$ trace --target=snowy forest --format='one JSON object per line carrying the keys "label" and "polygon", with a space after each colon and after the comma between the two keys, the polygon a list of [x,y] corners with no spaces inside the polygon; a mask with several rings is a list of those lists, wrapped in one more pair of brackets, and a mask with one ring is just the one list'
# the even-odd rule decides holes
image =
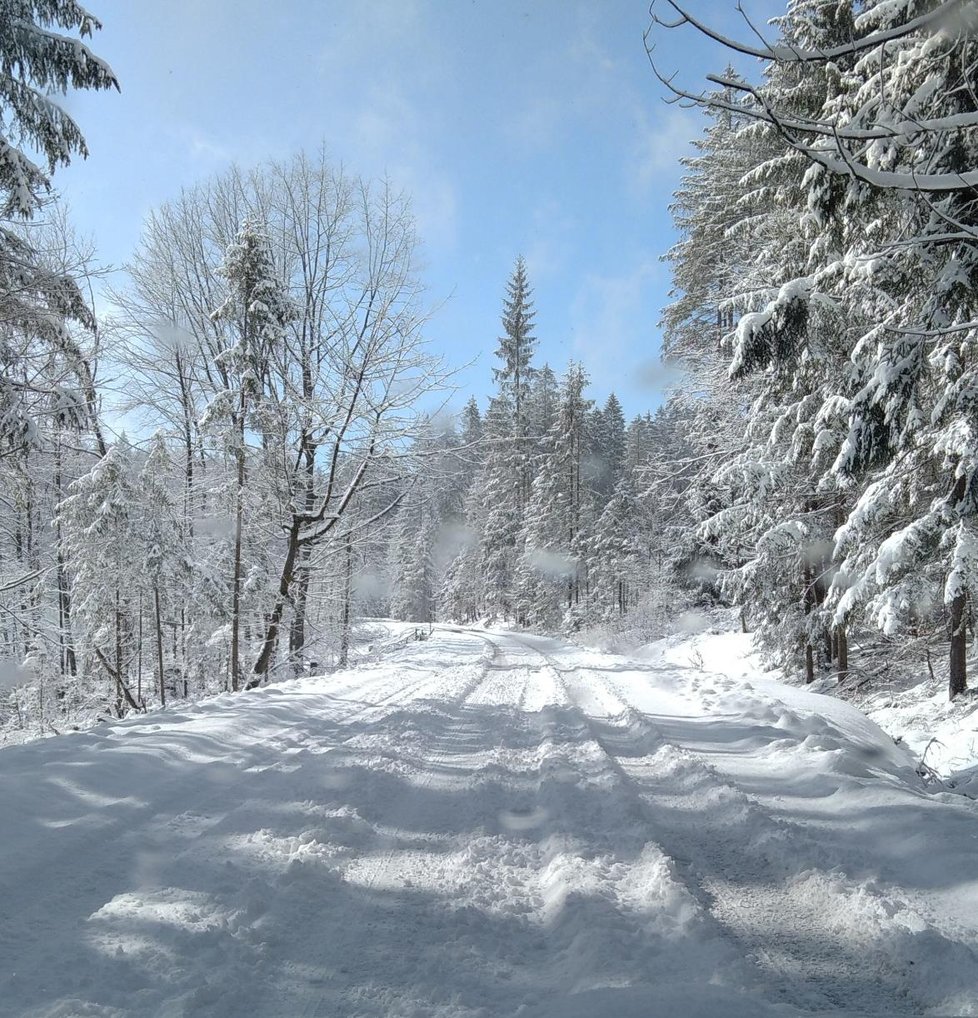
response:
{"label": "snowy forest", "polygon": [[[358,619],[387,615],[424,628],[435,621],[494,622],[591,641],[648,641],[697,608],[734,607],[772,664],[800,684],[821,679],[863,689],[894,668],[943,682],[952,698],[966,692],[978,580],[978,5],[968,0],[790,0],[770,43],[723,38],[674,0],[656,0],[646,44],[664,95],[701,111],[702,130],[671,205],[677,240],[663,255],[672,274],[672,301],[661,311],[662,354],[675,381],[660,402],[628,420],[616,395],[593,394],[585,364],[547,365],[535,349],[548,323],[534,312],[534,279],[520,254],[499,284],[497,333],[465,336],[467,345],[494,351],[493,396],[485,403],[453,388],[452,371],[424,343],[430,314],[409,198],[390,181],[363,179],[315,149],[206,178],[151,211],[124,275],[95,302],[99,257],[78,240],[53,188],[58,167],[87,153],[83,127],[47,97],[58,91],[120,87],[111,69],[88,48],[99,23],[71,0],[3,0],[0,166],[0,732],[14,741],[183,700],[343,666]],[[677,31],[713,36],[720,62],[703,88],[660,71],[658,55]],[[140,424],[124,434],[106,425],[123,414]],[[734,69],[747,59],[758,69],[752,78]]]}

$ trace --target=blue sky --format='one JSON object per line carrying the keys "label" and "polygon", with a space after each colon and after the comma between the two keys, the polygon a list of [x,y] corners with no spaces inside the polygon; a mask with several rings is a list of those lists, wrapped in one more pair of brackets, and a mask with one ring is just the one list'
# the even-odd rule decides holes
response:
{"label": "blue sky", "polygon": [[[598,400],[616,390],[630,416],[658,404],[658,315],[668,295],[668,267],[659,260],[673,241],[667,205],[681,173],[677,162],[702,127],[701,114],[668,105],[649,68],[642,37],[650,18],[645,0],[287,0],[170,0],[165,4],[128,0],[89,0],[104,27],[90,45],[115,68],[122,94],[76,94],[67,100],[87,139],[92,155],[55,175],[81,233],[94,237],[102,262],[121,266],[135,248],[145,214],[187,186],[226,168],[325,144],[335,161],[364,176],[388,175],[412,196],[423,247],[424,276],[435,313],[427,330],[434,348],[454,366],[476,361],[457,377],[464,395],[489,393],[503,289],[517,254],[526,256],[537,308],[538,358],[561,372],[571,357],[586,364]],[[688,84],[722,68],[727,56],[688,30],[663,37],[659,48],[663,70],[679,70]],[[746,37],[732,0],[692,3],[712,23]],[[745,8],[761,20],[783,6],[771,0],[756,0]]]}

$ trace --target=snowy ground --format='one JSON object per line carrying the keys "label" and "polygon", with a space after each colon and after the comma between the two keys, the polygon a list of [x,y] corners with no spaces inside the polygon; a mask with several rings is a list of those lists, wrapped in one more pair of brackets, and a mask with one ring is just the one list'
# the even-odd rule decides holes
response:
{"label": "snowy ground", "polygon": [[[930,783],[978,799],[978,692],[973,688],[949,702],[946,679],[914,676],[905,677],[899,688],[875,689],[868,685],[866,694],[856,691],[852,701],[891,736],[905,744],[918,762],[918,769],[927,774]],[[969,671],[974,682],[975,662],[969,662]],[[827,691],[836,692],[833,688],[830,680],[826,685]]]}
{"label": "snowy ground", "polygon": [[283,685],[0,751],[0,1014],[22,1016],[346,1016],[410,1018],[634,1018],[832,1014],[978,1014],[978,807],[967,798],[924,791],[913,769],[915,757],[850,706],[757,677],[736,633],[656,645],[639,660],[584,650],[541,637],[440,626],[428,641],[391,644],[356,671]]}

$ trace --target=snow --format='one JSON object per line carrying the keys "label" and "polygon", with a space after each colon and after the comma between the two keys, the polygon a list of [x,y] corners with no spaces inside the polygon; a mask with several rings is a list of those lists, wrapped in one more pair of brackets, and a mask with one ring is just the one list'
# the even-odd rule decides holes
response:
{"label": "snow", "polygon": [[978,1014],[978,813],[968,798],[928,791],[915,772],[915,755],[849,704],[777,683],[761,673],[743,634],[700,632],[659,642],[631,656],[602,653],[515,631],[436,626],[427,640],[412,641],[413,627],[374,623],[370,654],[356,669],[169,710],[0,751],[0,814],[5,819],[0,871],[0,1014],[15,1016],[391,1016],[395,1018],[537,1018],[906,1014]]}

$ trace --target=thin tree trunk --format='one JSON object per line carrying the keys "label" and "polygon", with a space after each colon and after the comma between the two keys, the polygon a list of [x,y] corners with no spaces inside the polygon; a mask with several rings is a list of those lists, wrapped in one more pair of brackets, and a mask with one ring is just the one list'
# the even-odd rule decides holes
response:
{"label": "thin tree trunk", "polygon": [[280,577],[278,594],[266,630],[261,649],[253,669],[253,675],[246,688],[255,688],[267,675],[276,647],[282,620],[294,577],[296,563],[300,550],[300,541],[301,521],[298,516],[294,516],[289,532],[285,559]]}
{"label": "thin tree trunk", "polygon": [[[803,574],[804,592],[803,599],[806,616],[812,614],[814,599],[814,593],[810,566],[806,560],[803,566]],[[813,683],[815,678],[814,663],[814,649],[809,638],[805,647],[805,680],[807,685]]]}
{"label": "thin tree trunk", "polygon": [[[55,514],[56,578],[58,592],[59,622],[59,644],[61,648],[61,672],[72,677],[77,676],[77,663],[73,644],[71,628],[71,601],[64,548],[64,544],[60,514]],[[63,498],[62,457],[61,434],[59,429],[55,437],[55,493],[59,504]]]}
{"label": "thin tree trunk", "polygon": [[346,541],[346,556],[341,636],[339,665],[345,668],[348,664],[350,637],[353,561],[352,552],[352,536],[348,534]]}
{"label": "thin tree trunk", "polygon": [[120,596],[118,588],[115,593],[115,667],[116,689],[116,710],[119,717],[123,717],[122,668],[121,614],[120,609]]}
{"label": "thin tree trunk", "polygon": [[848,676],[848,642],[846,630],[844,625],[840,625],[836,627],[836,660],[837,678],[839,682],[845,681]]}
{"label": "thin tree trunk", "polygon": [[967,594],[963,591],[953,598],[950,605],[949,631],[950,639],[949,670],[949,698],[953,698],[967,689],[966,651],[967,647]]}
{"label": "thin tree trunk", "polygon": [[[967,689],[967,668],[966,661],[967,639],[967,589],[962,589],[952,600],[949,606],[949,699],[953,698]],[[954,479],[949,499],[953,507],[960,506],[965,496],[967,489],[966,477],[962,474]]]}
{"label": "thin tree trunk", "polygon": [[138,701],[143,702],[142,693],[142,672],[143,650],[143,592],[140,590],[139,599],[139,614],[137,644],[137,690],[136,697]]}
{"label": "thin tree trunk", "polygon": [[184,489],[184,524],[188,535],[192,540],[194,531],[193,522],[194,446],[192,398],[189,385],[185,376],[183,360],[180,350],[175,350],[175,357],[178,383],[180,388],[180,400],[183,419],[183,435],[185,450]]}
{"label": "thin tree trunk", "polygon": [[154,589],[156,636],[157,661],[159,681],[159,690],[161,706],[166,706],[166,700],[164,674],[163,641],[159,588],[158,584]]}
{"label": "thin tree trunk", "polygon": [[94,646],[93,651],[96,658],[107,672],[110,677],[116,681],[117,689],[132,709],[139,711],[145,710],[145,706],[138,703],[134,698],[130,690],[122,680],[120,673],[116,671],[112,664],[105,656],[102,650]]}
{"label": "thin tree trunk", "polygon": [[233,572],[230,665],[232,691],[239,691],[241,671],[240,664],[240,614],[242,557],[243,502],[245,478],[245,421],[246,399],[244,387],[242,382],[239,401],[239,413],[236,457],[237,461],[237,481]]}
{"label": "thin tree trunk", "polygon": [[[289,648],[294,670],[297,675],[301,669],[301,657],[305,642],[306,616],[310,578],[308,566],[309,552],[305,549],[300,549],[296,581],[297,587],[294,599],[292,623],[290,629],[290,639]],[[315,469],[316,447],[304,436],[303,443],[304,469],[304,511],[308,516],[313,513],[315,498]]]}

